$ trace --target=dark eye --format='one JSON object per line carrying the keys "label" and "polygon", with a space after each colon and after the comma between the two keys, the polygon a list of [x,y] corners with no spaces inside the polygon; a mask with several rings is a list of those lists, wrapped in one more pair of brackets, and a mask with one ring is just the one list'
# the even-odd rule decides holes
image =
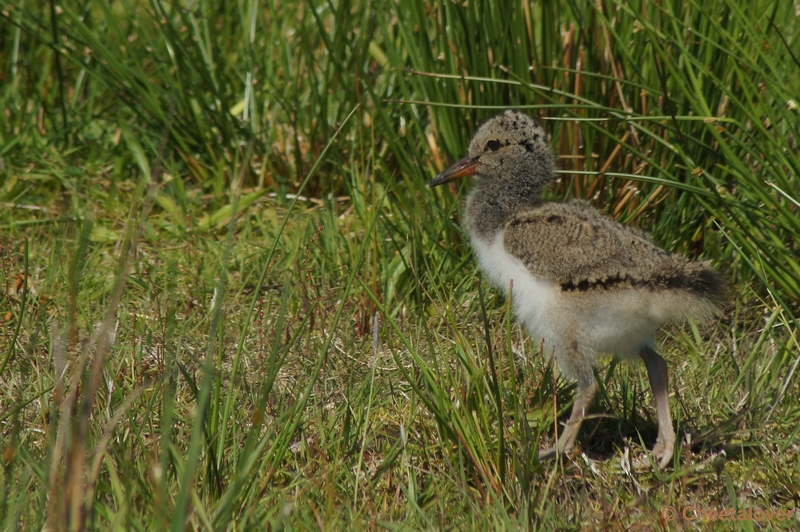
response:
{"label": "dark eye", "polygon": [[501,148],[501,143],[496,140],[491,140],[487,142],[485,151],[487,150],[496,151]]}

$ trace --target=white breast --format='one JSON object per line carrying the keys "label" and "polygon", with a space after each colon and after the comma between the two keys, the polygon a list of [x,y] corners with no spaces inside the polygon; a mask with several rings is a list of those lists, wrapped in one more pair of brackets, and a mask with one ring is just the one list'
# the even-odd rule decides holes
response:
{"label": "white breast", "polygon": [[497,234],[492,242],[488,244],[478,238],[473,238],[472,243],[477,255],[481,267],[491,282],[507,295],[513,281],[512,297],[514,309],[518,319],[523,322],[535,337],[542,338],[551,346],[555,344],[558,336],[548,319],[548,311],[558,294],[558,287],[548,279],[534,277],[519,259],[508,253],[503,247],[503,231]]}

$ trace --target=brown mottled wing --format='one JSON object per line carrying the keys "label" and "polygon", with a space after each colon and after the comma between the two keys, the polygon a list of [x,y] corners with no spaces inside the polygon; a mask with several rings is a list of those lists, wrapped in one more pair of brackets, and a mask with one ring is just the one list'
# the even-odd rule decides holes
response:
{"label": "brown mottled wing", "polygon": [[648,284],[657,278],[674,274],[682,260],[653,245],[645,236],[627,228],[602,214],[587,204],[575,202],[566,204],[554,203],[544,203],[531,210],[512,219],[506,227],[504,237],[504,246],[507,252],[520,259],[533,275],[549,279],[559,284],[566,289],[582,289],[599,284],[627,282]]}

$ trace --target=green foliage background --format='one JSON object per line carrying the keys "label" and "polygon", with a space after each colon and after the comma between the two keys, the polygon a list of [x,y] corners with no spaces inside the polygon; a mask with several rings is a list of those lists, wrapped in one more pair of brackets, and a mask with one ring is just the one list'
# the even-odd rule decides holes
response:
{"label": "green foliage background", "polygon": [[[185,529],[316,528],[519,528],[556,526],[625,528],[642,521],[661,527],[665,505],[795,508],[800,498],[797,452],[797,313],[800,309],[800,150],[800,16],[796,2],[778,0],[473,2],[448,0],[151,2],[0,1],[0,246],[2,265],[0,397],[4,463],[0,510],[5,528]],[[535,451],[571,398],[571,383],[558,379],[497,294],[482,290],[458,221],[462,187],[431,191],[424,184],[462,153],[479,122],[509,106],[525,109],[544,122],[559,158],[559,177],[551,198],[583,197],[622,222],[647,229],[665,249],[714,262],[730,281],[730,302],[717,323],[670,327],[662,339],[673,373],[673,400],[684,445],[671,472],[626,470],[625,454],[650,444],[654,428],[646,382],[635,367],[601,369],[601,410],[612,414],[583,435],[585,458],[564,466],[537,463]]]}

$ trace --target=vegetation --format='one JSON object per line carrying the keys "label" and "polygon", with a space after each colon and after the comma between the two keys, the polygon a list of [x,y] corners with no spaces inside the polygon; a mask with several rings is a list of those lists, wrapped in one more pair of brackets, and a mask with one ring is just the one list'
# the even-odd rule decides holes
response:
{"label": "vegetation", "polygon": [[[2,458],[0,521],[4,529],[272,530],[283,529],[529,529],[544,528],[673,529],[693,526],[683,508],[793,510],[800,505],[798,326],[800,291],[800,17],[796,3],[779,0],[582,0],[493,2],[324,0],[211,2],[0,1],[0,419]],[[551,131],[561,170],[551,198],[583,197],[626,224],[644,228],[666,249],[714,262],[730,282],[730,300],[717,322],[668,325],[658,339],[671,368],[671,398],[680,441],[673,468],[634,470],[629,465],[656,437],[655,410],[643,368],[613,364],[598,369],[597,419],[584,424],[581,453],[560,463],[538,463],[537,447],[552,440],[555,419],[568,413],[573,384],[558,375],[497,293],[483,286],[459,223],[460,202],[469,183],[430,191],[424,184],[462,153],[478,123],[508,105],[526,109]],[[798,512],[788,521],[741,522],[744,529],[797,527]],[[708,521],[702,527],[728,529],[730,523]]]}

